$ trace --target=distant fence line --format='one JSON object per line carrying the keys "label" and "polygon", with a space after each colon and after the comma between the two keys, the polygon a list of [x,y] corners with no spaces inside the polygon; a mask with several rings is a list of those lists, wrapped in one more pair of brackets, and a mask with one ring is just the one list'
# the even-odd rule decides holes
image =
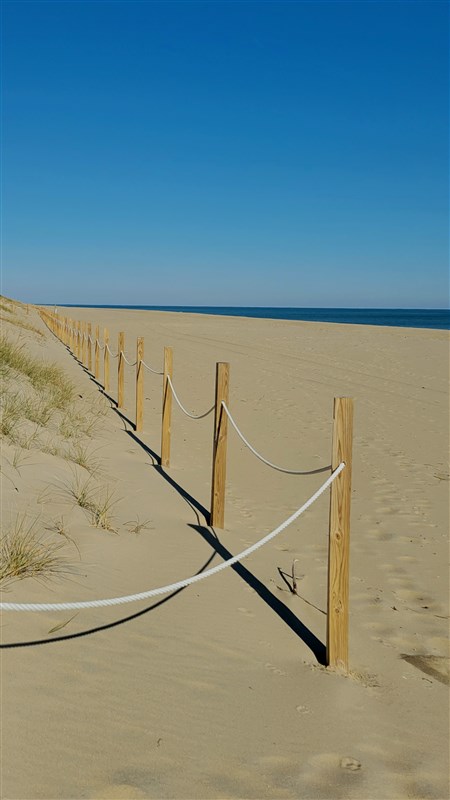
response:
{"label": "distant fence line", "polygon": [[[111,350],[108,328],[104,328],[102,342],[100,338],[100,328],[97,324],[94,331],[91,323],[72,319],[39,306],[38,311],[45,324],[91,374],[120,410],[124,406],[125,364],[135,368],[135,431],[142,432],[144,424],[144,369],[162,378],[162,398],[160,464],[165,467],[170,467],[172,400],[191,419],[199,420],[214,412],[210,520],[210,526],[224,528],[228,420],[241,439],[254,455],[271,468],[291,474],[306,475],[332,470],[333,480],[325,482],[330,489],[327,606],[327,664],[348,672],[349,553],[353,425],[353,399],[346,397],[334,397],[331,465],[310,471],[288,469],[274,464],[263,456],[248,442],[229,411],[229,364],[221,361],[216,364],[214,404],[203,413],[196,415],[189,412],[180,401],[173,383],[173,352],[171,347],[164,347],[163,369],[159,370],[144,362],[144,338],[138,336],[136,344],[136,359],[130,362],[125,356],[125,332],[118,333],[117,352]],[[111,398],[110,359],[117,359],[117,399]],[[100,363],[103,351],[103,384],[100,379]]]}

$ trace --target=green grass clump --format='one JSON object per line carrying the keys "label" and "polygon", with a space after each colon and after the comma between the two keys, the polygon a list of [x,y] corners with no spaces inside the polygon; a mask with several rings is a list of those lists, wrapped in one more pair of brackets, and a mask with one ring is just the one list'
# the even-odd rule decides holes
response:
{"label": "green grass clump", "polygon": [[0,435],[1,435],[14,441],[18,422],[23,418],[23,403],[17,396],[4,394],[2,401],[0,411]]}
{"label": "green grass clump", "polygon": [[100,462],[90,450],[79,442],[75,442],[69,450],[66,455],[67,460],[71,461],[85,469],[93,475],[99,471],[100,467]]}
{"label": "green grass clump", "polygon": [[64,541],[53,541],[44,535],[38,528],[38,519],[29,522],[25,515],[18,515],[14,525],[0,540],[0,585],[3,589],[15,580],[31,577],[45,581],[73,573],[74,569],[70,562],[59,553],[65,545]]}
{"label": "green grass clump", "polygon": [[114,532],[117,532],[112,523],[111,509],[115,506],[118,501],[114,496],[114,492],[108,487],[101,489],[93,485],[91,474],[87,479],[83,480],[77,474],[71,483],[66,485],[66,489],[77,505],[89,513],[91,520],[91,524],[95,527]]}

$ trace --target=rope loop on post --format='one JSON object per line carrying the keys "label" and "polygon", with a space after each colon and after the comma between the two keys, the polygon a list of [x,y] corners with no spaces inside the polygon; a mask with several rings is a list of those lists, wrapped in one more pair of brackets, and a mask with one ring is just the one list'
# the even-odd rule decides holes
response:
{"label": "rope loop on post", "polygon": [[268,466],[276,470],[287,474],[302,475],[306,475],[319,474],[327,471],[331,469],[331,465],[307,471],[290,469],[279,466],[273,463],[260,454],[248,441],[239,428],[232,416],[226,404],[222,401],[222,405],[233,427],[241,440],[247,447],[257,458]]}

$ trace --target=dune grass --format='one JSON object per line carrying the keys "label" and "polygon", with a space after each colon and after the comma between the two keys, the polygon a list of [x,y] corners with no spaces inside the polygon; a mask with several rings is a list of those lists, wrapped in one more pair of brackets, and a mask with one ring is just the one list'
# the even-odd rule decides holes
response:
{"label": "dune grass", "polygon": [[46,537],[39,524],[39,518],[30,521],[25,514],[17,515],[14,525],[2,537],[0,543],[0,585],[2,589],[6,588],[11,582],[28,577],[35,578],[44,582],[70,574],[74,573],[74,567],[66,557],[60,552],[65,545],[65,541],[56,541],[52,538]]}
{"label": "dune grass", "polygon": [[[39,329],[33,325],[22,320],[18,319],[13,319],[10,317],[5,317],[0,314],[0,319],[6,322],[11,325],[18,327],[36,334],[40,337],[44,339],[44,333]],[[0,303],[0,309],[9,313],[15,314],[15,312],[8,310],[4,305]]]}
{"label": "dune grass", "polygon": [[68,493],[79,507],[83,509],[90,515],[91,523],[94,527],[113,532],[118,532],[113,526],[113,518],[111,514],[111,510],[120,500],[114,496],[114,490],[111,490],[109,486],[99,487],[94,485],[92,475],[85,479],[81,478],[78,474],[75,474],[72,481],[65,486]]}
{"label": "dune grass", "polygon": [[45,428],[55,414],[66,414],[73,403],[75,389],[64,373],[57,365],[43,361],[28,354],[25,349],[25,343],[19,340],[13,341],[3,333],[0,336],[0,374],[1,378],[0,397],[0,435],[28,450],[37,443],[40,429]]}
{"label": "dune grass", "polygon": [[0,337],[0,362],[6,367],[26,377],[34,389],[48,394],[54,407],[60,409],[66,408],[74,397],[74,388],[61,369],[57,365],[42,361],[27,354],[23,343],[11,341],[8,337],[3,334]]}

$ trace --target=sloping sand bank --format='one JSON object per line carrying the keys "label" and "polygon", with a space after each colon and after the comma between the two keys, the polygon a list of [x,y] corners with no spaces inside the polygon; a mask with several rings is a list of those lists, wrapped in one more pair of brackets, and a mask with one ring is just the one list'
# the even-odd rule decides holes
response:
{"label": "sloping sand bank", "polygon": [[[73,613],[3,613],[2,643],[55,641],[2,650],[2,798],[222,798],[345,798],[383,800],[448,797],[448,371],[449,337],[447,332],[202,316],[154,312],[69,309],[68,316],[108,327],[114,352],[119,330],[126,331],[126,356],[134,361],[137,335],[145,337],[145,361],[160,370],[164,344],[174,348],[174,384],[184,406],[198,414],[213,403],[215,361],[231,362],[230,409],[247,437],[270,461],[310,470],[330,463],[333,396],[350,395],[355,400],[355,424],[350,579],[350,677],[333,674],[317,663],[325,633],[328,497],[323,497],[295,524],[241,565],[158,601]],[[75,504],[72,488],[90,474],[67,456],[67,449],[54,454],[30,446],[21,462],[14,456],[18,445],[4,444],[2,517],[4,529],[23,511],[53,537],[63,536],[76,574],[47,586],[29,578],[12,584],[3,601],[51,602],[93,599],[137,592],[183,578],[244,549],[280,523],[316,490],[324,476],[283,476],[258,463],[230,430],[225,530],[212,532],[204,519],[210,500],[212,418],[194,422],[173,407],[171,468],[162,473],[155,460],[160,451],[161,378],[145,373],[144,433],[138,438],[82,368],[33,313],[27,318],[46,335],[21,334],[29,350],[61,365],[76,386],[82,417],[95,406],[95,423],[86,426],[82,441],[91,454],[92,484],[101,495],[114,491],[108,529],[94,526],[91,513]],[[134,369],[126,367],[126,414],[134,421]],[[292,594],[279,571],[289,575],[295,562],[298,595]],[[116,395],[115,361],[111,365],[111,395]],[[90,630],[89,636],[62,638]]]}

